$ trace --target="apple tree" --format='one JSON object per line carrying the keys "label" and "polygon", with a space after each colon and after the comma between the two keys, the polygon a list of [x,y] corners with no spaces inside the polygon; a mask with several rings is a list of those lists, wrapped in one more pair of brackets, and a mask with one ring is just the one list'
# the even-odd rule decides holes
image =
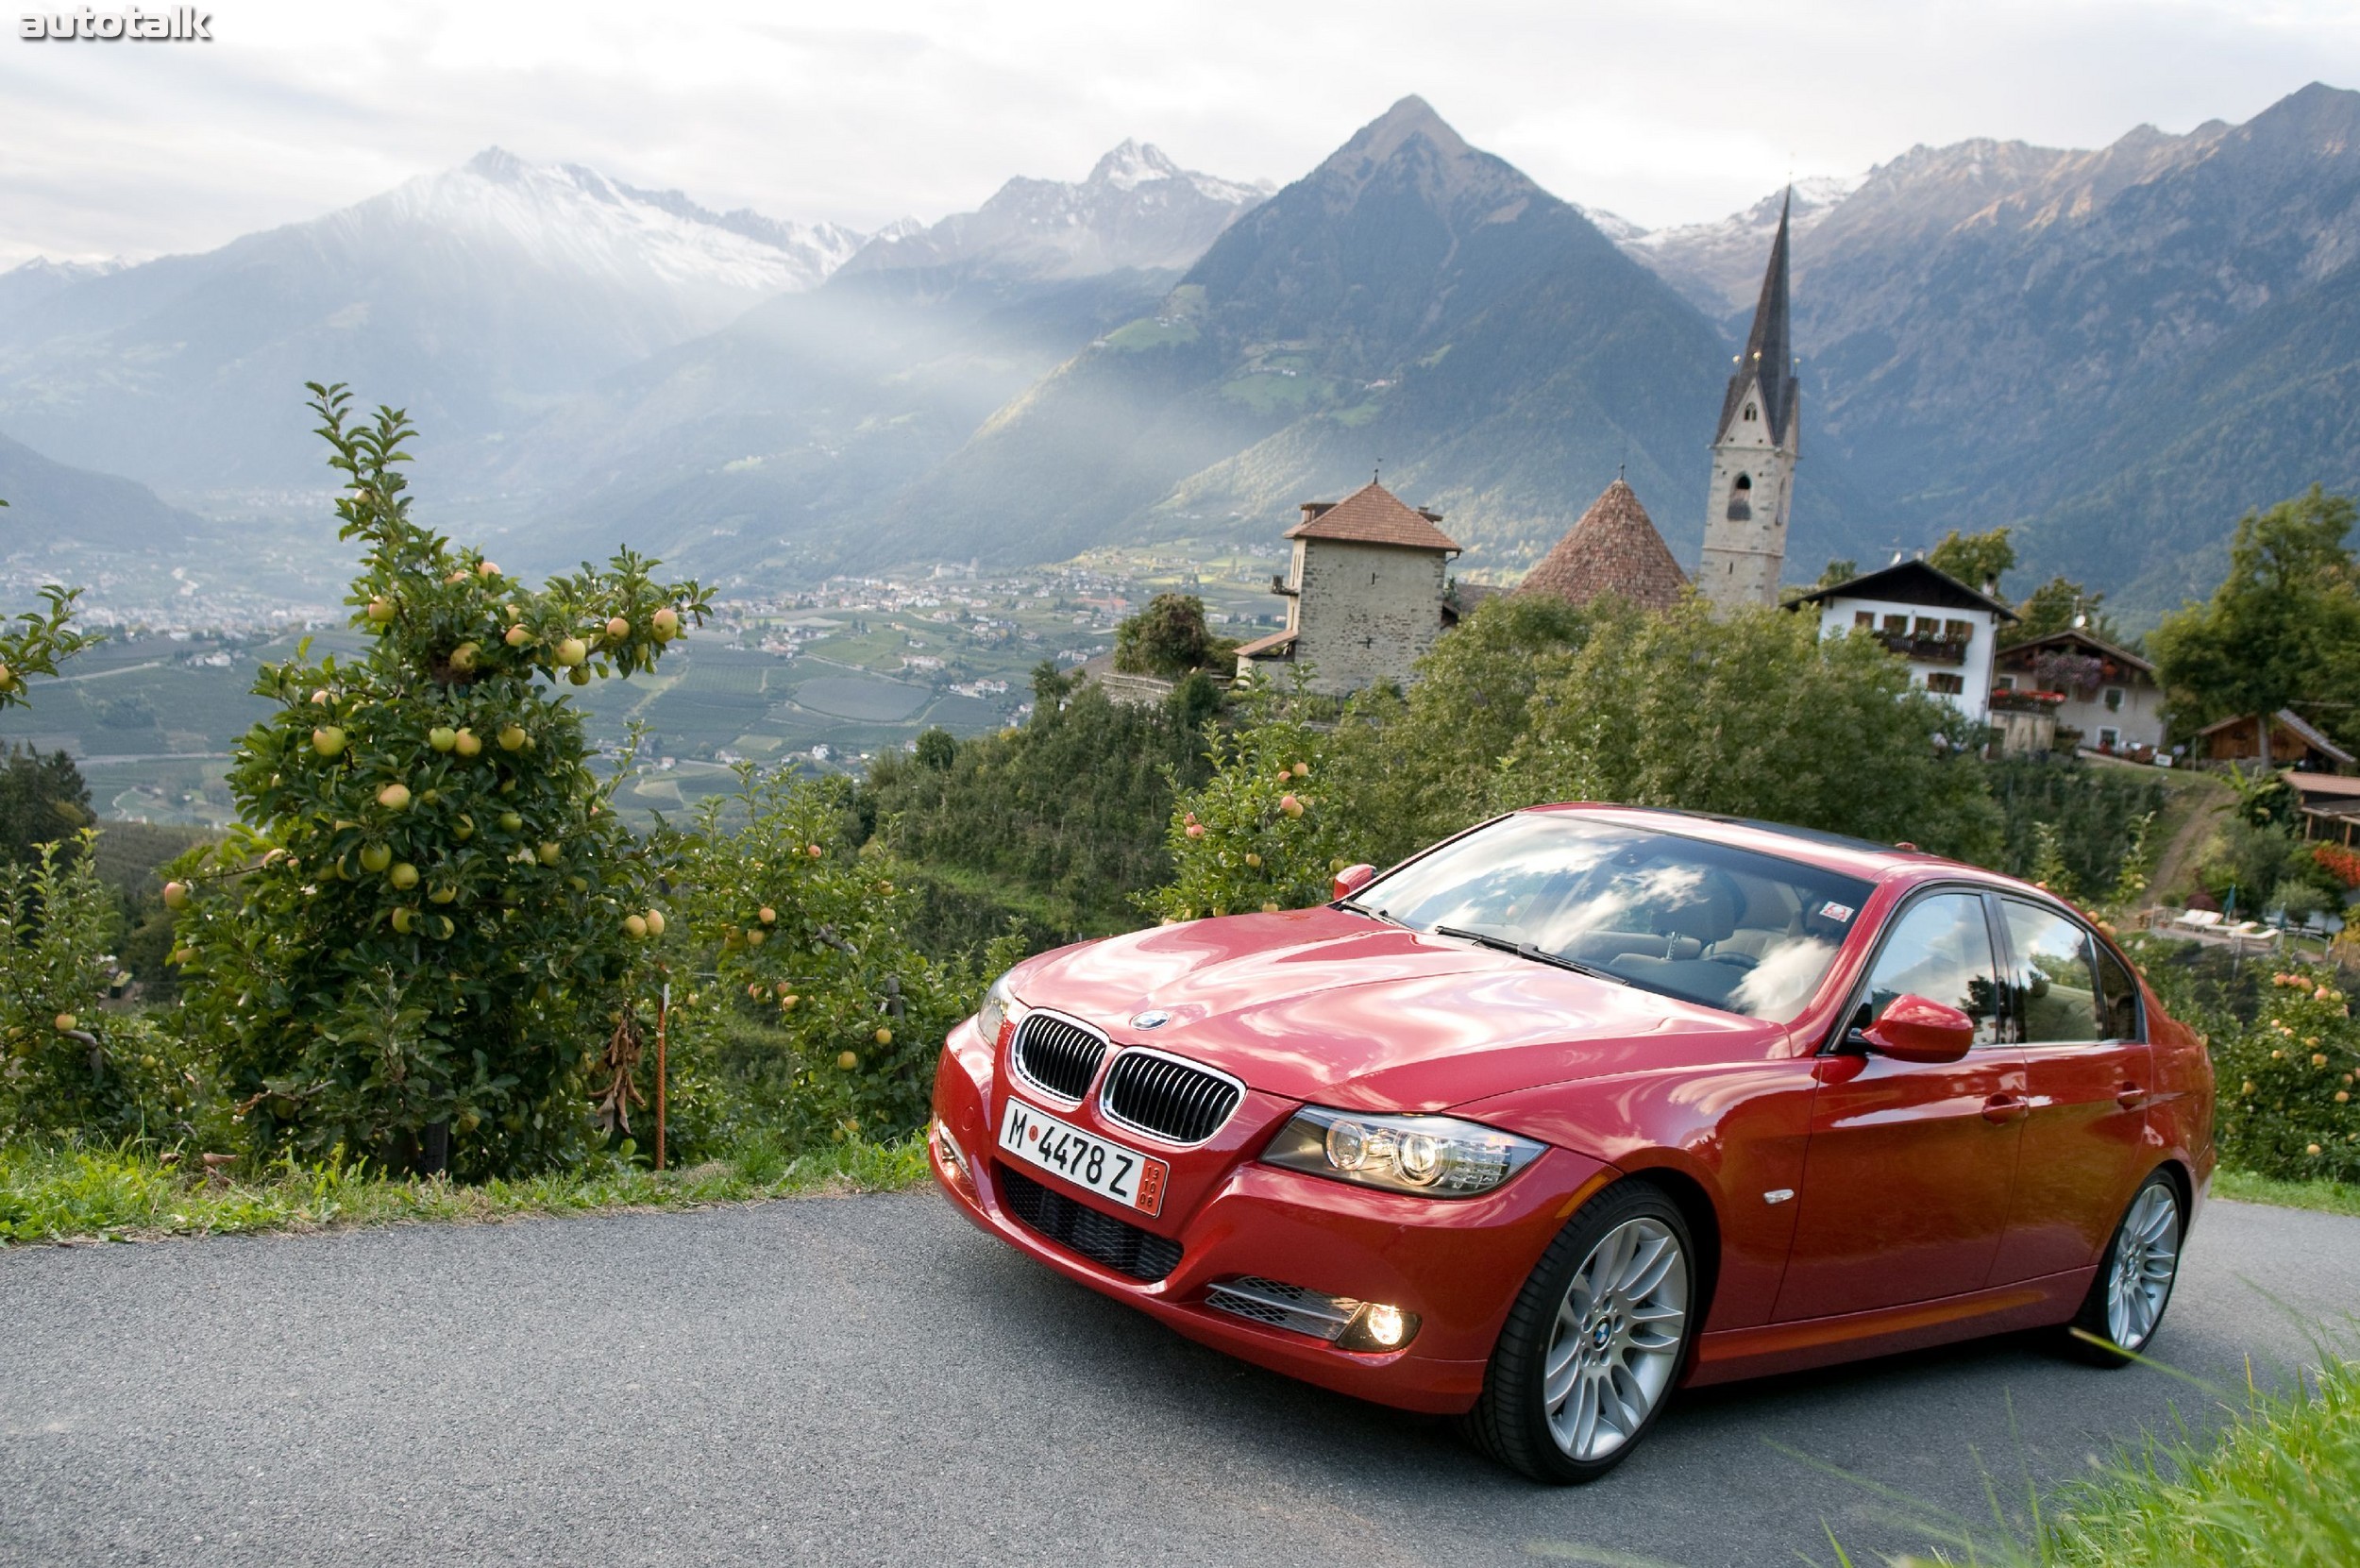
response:
{"label": "apple tree", "polygon": [[1306,907],[1330,898],[1333,876],[1348,856],[1345,828],[1314,793],[1313,776],[1323,774],[1332,736],[1294,715],[1266,682],[1258,682],[1243,700],[1246,721],[1231,733],[1214,728],[1207,755],[1213,774],[1201,787],[1178,796],[1168,825],[1167,843],[1173,866],[1172,881],[1139,897],[1140,905],[1168,922],[1228,914]]}
{"label": "apple tree", "polygon": [[352,420],[345,387],[312,385],[312,406],[343,480],[340,537],[366,549],[347,600],[369,645],[357,660],[296,658],[263,669],[254,689],[277,707],[238,744],[228,776],[244,823],[225,844],[187,857],[170,886],[189,1020],[211,1041],[257,1150],[345,1151],[397,1168],[477,1177],[545,1167],[577,1155],[589,1133],[584,1074],[642,988],[645,940],[665,928],[644,849],[616,819],[565,685],[647,670],[708,607],[697,583],[665,584],[631,551],[533,588],[412,520],[401,468],[413,430],[398,410]]}
{"label": "apple tree", "polygon": [[[712,982],[673,1013],[675,1061],[692,1083],[797,1142],[898,1136],[924,1122],[937,1054],[949,1029],[976,1008],[990,979],[1021,957],[1021,942],[1010,936],[985,944],[981,956],[933,957],[916,951],[906,934],[919,901],[900,866],[874,841],[854,852],[844,843],[850,792],[839,782],[756,776],[747,767],[737,796],[707,801],[699,827],[674,841],[670,874],[680,886],[673,947],[686,940]],[[713,1118],[691,1104],[691,1124]]]}

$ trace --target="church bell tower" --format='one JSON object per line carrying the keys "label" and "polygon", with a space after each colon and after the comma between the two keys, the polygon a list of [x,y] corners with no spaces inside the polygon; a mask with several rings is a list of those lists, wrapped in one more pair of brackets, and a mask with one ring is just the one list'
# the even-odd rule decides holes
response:
{"label": "church bell tower", "polygon": [[1793,479],[1798,457],[1799,395],[1790,338],[1788,293],[1790,191],[1781,213],[1747,343],[1730,378],[1714,443],[1698,587],[1715,609],[1777,604],[1785,548]]}

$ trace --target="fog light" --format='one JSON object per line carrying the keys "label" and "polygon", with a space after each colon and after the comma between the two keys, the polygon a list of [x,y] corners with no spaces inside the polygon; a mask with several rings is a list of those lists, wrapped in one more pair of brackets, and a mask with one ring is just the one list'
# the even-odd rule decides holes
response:
{"label": "fog light", "polygon": [[1420,1326],[1420,1317],[1396,1306],[1379,1303],[1362,1303],[1337,1342],[1340,1349],[1362,1352],[1384,1352],[1399,1349],[1414,1338]]}

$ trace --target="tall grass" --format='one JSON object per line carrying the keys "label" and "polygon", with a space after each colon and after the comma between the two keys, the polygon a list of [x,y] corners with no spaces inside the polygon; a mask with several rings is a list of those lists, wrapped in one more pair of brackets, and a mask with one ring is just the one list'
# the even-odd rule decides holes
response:
{"label": "tall grass", "polygon": [[[1987,1531],[1952,1519],[1930,1519],[1887,1492],[1935,1549],[1932,1556],[1897,1560],[1915,1568],[2346,1568],[2360,1561],[2360,1361],[2328,1353],[2318,1370],[2272,1391],[2250,1382],[2236,1395],[2209,1390],[2231,1403],[2232,1421],[2216,1434],[2199,1437],[2183,1422],[2124,1451],[2091,1477],[2068,1483],[2044,1500],[2032,1497],[2030,1526],[2010,1526],[1993,1496],[1997,1527]],[[1836,1565],[1852,1568],[1857,1561],[1830,1533]]]}
{"label": "tall grass", "polygon": [[413,1221],[476,1221],[640,1207],[688,1207],[814,1192],[893,1189],[918,1182],[928,1169],[922,1137],[888,1143],[847,1142],[800,1154],[760,1138],[692,1169],[658,1173],[611,1155],[571,1172],[464,1186],[439,1179],[391,1178],[361,1162],[298,1163],[285,1160],[253,1172],[214,1175],[140,1145],[25,1144],[0,1149],[0,1245],[83,1239],[122,1239],[274,1230],[296,1231]]}

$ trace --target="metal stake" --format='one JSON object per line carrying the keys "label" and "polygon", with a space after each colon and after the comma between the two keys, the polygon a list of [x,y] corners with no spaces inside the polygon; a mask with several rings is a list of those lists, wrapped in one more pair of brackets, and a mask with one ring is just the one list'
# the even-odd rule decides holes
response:
{"label": "metal stake", "polygon": [[667,982],[660,991],[656,1037],[656,1141],[655,1169],[661,1172],[666,1167],[666,1025],[668,1010],[669,986]]}

